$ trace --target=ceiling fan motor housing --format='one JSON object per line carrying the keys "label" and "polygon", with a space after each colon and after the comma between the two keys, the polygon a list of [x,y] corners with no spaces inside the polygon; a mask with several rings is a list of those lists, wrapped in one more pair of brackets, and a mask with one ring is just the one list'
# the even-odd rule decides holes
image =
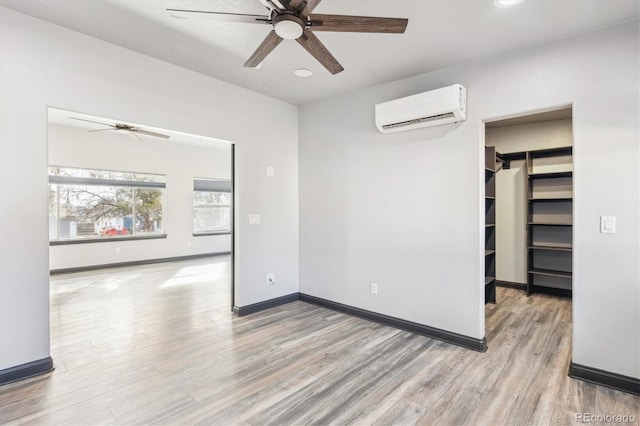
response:
{"label": "ceiling fan motor housing", "polygon": [[273,17],[273,26],[275,31],[278,36],[284,39],[293,40],[299,38],[303,33],[306,23],[302,18],[293,13],[288,13],[280,13]]}

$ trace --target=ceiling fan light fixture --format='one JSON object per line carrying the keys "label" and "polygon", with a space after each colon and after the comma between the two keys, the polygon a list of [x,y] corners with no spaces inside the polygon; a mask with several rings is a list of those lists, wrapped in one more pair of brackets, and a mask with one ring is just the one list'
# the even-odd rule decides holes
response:
{"label": "ceiling fan light fixture", "polygon": [[304,30],[304,23],[301,19],[294,15],[285,14],[277,16],[274,20],[273,26],[276,34],[283,39],[289,40],[293,40],[299,38],[302,34]]}
{"label": "ceiling fan light fixture", "polygon": [[495,7],[501,8],[505,8],[514,6],[522,2],[524,0],[494,0],[493,2]]}

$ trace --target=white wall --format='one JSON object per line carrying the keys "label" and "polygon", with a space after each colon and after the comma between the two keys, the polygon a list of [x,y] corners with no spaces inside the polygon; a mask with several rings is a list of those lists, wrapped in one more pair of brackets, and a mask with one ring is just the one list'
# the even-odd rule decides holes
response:
{"label": "white wall", "polygon": [[[483,122],[573,104],[575,213],[573,362],[634,377],[640,377],[640,359],[639,205],[638,166],[639,146],[639,46],[638,21],[508,55],[456,66],[306,105],[300,109],[300,292],[478,338],[484,337],[482,224],[483,220]],[[460,82],[468,88],[468,117],[464,123],[383,136],[374,130],[374,104]],[[618,234],[604,235],[598,233],[599,215],[617,215]],[[379,282],[379,295],[369,293],[369,282]]]}
{"label": "white wall", "polygon": [[230,235],[193,237],[193,178],[213,178],[230,180],[231,176],[231,145],[227,142],[208,140],[197,144],[170,140],[144,138],[138,141],[117,132],[89,132],[85,129],[50,123],[48,129],[48,146],[49,164],[69,167],[162,174],[166,176],[166,185],[164,209],[164,231],[168,236],[164,239],[106,242],[50,246],[49,266],[51,270],[60,269],[210,253],[225,253],[231,250]]}
{"label": "white wall", "polygon": [[[524,161],[512,161],[510,169],[500,170],[496,175],[496,279],[516,283],[527,283],[527,242],[526,238],[527,214],[527,172]],[[510,153],[572,145],[572,130],[571,119],[558,120],[535,123],[486,128],[485,141],[486,146],[496,146],[497,151],[501,153]]]}
{"label": "white wall", "polygon": [[527,172],[524,159],[520,161],[512,161],[510,169],[500,170],[496,175],[496,280],[527,284],[527,236],[526,232],[527,222]]}
{"label": "white wall", "polygon": [[[298,291],[298,224],[297,107],[79,34],[0,7],[0,370],[49,356],[49,322],[47,184],[47,106],[231,141],[236,144],[236,281],[235,302],[239,307]],[[246,219],[249,213],[262,213],[262,224],[249,226]],[[269,272],[276,273],[276,286],[266,286],[264,275]],[[276,177],[265,178],[266,165],[276,166]]]}

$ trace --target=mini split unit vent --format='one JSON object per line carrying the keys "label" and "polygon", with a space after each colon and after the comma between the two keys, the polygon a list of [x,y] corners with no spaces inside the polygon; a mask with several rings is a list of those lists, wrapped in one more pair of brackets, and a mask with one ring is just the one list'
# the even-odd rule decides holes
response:
{"label": "mini split unit vent", "polygon": [[450,86],[386,102],[375,106],[375,120],[378,130],[382,133],[391,133],[464,121],[466,117],[466,88],[458,83]]}

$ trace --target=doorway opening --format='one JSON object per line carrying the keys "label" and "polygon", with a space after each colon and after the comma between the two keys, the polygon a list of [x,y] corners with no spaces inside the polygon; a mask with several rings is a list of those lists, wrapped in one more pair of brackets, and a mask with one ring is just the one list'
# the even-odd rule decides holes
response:
{"label": "doorway opening", "polygon": [[573,151],[572,108],[569,106],[550,111],[485,122],[485,273],[486,333],[488,341],[496,337],[497,329],[492,328],[501,316],[501,304],[508,305],[511,312],[520,312],[526,318],[526,305],[536,304],[549,305],[549,309],[566,309],[564,317],[570,331],[573,258]]}
{"label": "doorway opening", "polygon": [[48,113],[50,307],[51,311],[51,354],[58,365],[73,366],[113,350],[161,344],[161,340],[202,324],[206,317],[223,319],[232,315],[234,288],[234,146],[231,142],[118,120],[51,108]]}

